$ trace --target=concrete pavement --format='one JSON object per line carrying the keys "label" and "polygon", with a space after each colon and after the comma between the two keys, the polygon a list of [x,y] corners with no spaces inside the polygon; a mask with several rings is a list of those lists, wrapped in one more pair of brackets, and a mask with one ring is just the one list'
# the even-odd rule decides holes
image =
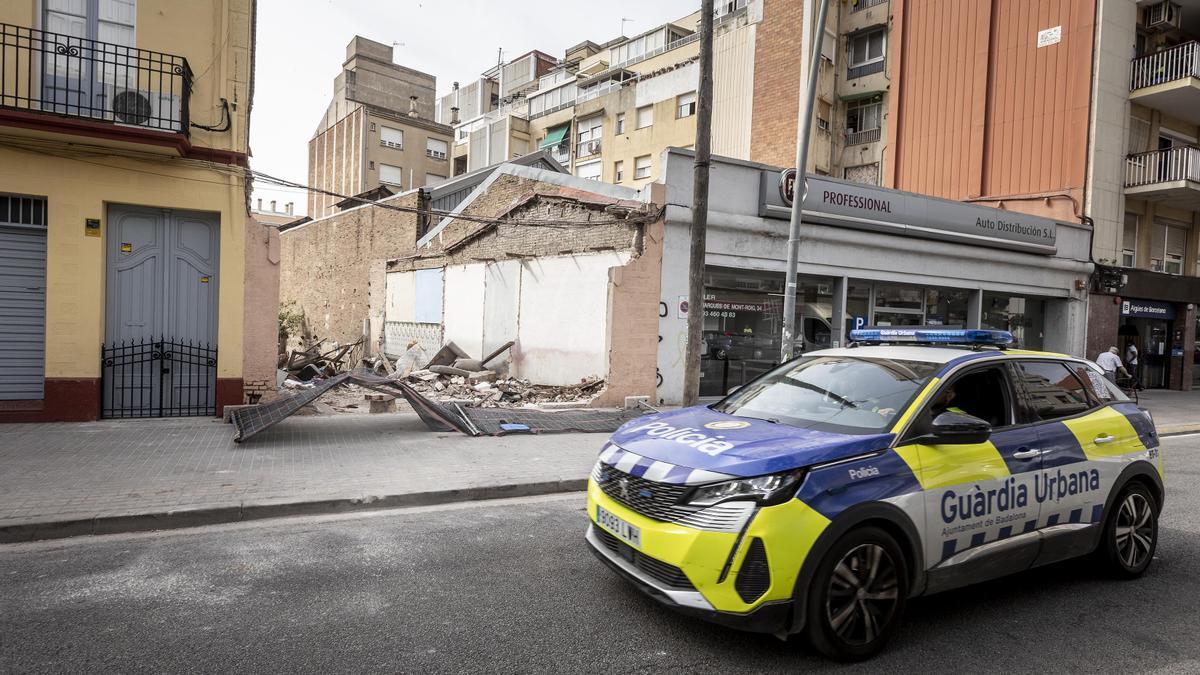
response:
{"label": "concrete pavement", "polygon": [[[233,427],[211,419],[129,420],[66,424],[21,424],[0,426],[0,543],[81,535],[184,527],[270,517],[434,504],[475,499],[522,496],[581,489],[606,434],[561,434],[471,438],[455,433],[432,433],[412,414],[295,416],[240,445],[232,442]],[[1140,403],[1152,411],[1161,434],[1200,431],[1200,392],[1144,391]]]}
{"label": "concrete pavement", "polygon": [[[0,546],[0,672],[181,672],[630,673],[634,672],[745,673],[825,671],[835,667],[812,654],[802,643],[733,631],[674,614],[646,598],[592,557],[580,539],[586,520],[580,494],[218,526],[188,530]],[[836,668],[851,672],[1121,672],[1194,673],[1200,670],[1200,642],[1195,641],[1195,599],[1200,596],[1200,448],[1200,438],[1166,441],[1168,499],[1161,521],[1158,557],[1143,579],[1113,582],[1084,561],[1073,561],[909,603],[906,621],[889,650],[870,663]]]}
{"label": "concrete pavement", "polygon": [[18,424],[0,428],[0,543],[79,535],[183,527],[277,516],[440,503],[473,499],[522,496],[582,489],[605,434],[559,434],[472,438],[456,433],[431,433],[413,413],[373,415],[297,416],[240,445],[232,442],[233,426],[208,418],[112,421],[66,424]]}

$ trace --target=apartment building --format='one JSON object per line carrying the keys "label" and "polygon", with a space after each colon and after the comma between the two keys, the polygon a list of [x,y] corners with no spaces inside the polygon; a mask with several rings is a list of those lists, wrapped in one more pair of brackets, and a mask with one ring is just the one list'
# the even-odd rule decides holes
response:
{"label": "apartment building", "polygon": [[357,36],[348,43],[342,71],[334,80],[334,95],[309,144],[309,185],[317,189],[309,192],[308,213],[310,217],[319,218],[335,213],[347,197],[369,194],[385,196],[441,182],[451,175],[450,145],[453,133],[451,127],[435,121],[436,97],[436,77],[393,63],[393,47]]}
{"label": "apartment building", "polygon": [[184,3],[167,0],[10,0],[0,4],[0,317],[0,421],[88,420],[97,418],[219,414],[223,405],[243,403],[245,391],[274,387],[276,300],[250,293],[274,276],[267,234],[248,217],[246,168],[253,82],[255,5],[253,0],[199,0]]}

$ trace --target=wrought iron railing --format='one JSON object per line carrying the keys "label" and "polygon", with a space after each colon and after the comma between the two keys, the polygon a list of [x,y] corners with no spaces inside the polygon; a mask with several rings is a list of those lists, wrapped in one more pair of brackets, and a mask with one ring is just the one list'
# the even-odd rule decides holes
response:
{"label": "wrought iron railing", "polygon": [[846,137],[846,145],[852,145],[872,143],[880,140],[881,136],[881,128],[877,128],[864,130],[856,132],[847,132]]}
{"label": "wrought iron railing", "polygon": [[1127,157],[1126,168],[1126,187],[1134,187],[1180,181],[1200,182],[1200,148],[1192,146],[1182,146],[1134,154]]}
{"label": "wrought iron railing", "polygon": [[189,125],[189,100],[193,73],[184,57],[13,25],[0,23],[0,107],[106,121],[163,131],[187,133]]}
{"label": "wrought iron railing", "polygon": [[102,346],[102,417],[109,418],[165,417],[172,416],[214,416],[215,412],[217,350],[215,346],[189,341],[150,337],[141,339],[116,342]]}
{"label": "wrought iron railing", "polygon": [[1149,55],[1133,59],[1131,63],[1130,87],[1131,91],[1188,77],[1200,77],[1200,43],[1192,41]]}

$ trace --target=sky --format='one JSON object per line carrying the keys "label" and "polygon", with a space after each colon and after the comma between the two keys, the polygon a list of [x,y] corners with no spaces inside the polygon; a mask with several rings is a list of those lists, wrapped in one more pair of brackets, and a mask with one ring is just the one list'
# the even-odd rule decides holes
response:
{"label": "sky", "polygon": [[[467,84],[496,63],[499,48],[510,58],[537,48],[560,59],[566,48],[588,39],[600,44],[621,34],[622,18],[634,19],[623,23],[626,35],[632,36],[699,9],[700,0],[605,0],[601,3],[576,0],[258,0],[255,95],[251,124],[251,167],[257,171],[303,183],[307,178],[307,144],[332,96],[333,80],[342,67],[347,43],[356,34],[384,43],[394,43],[395,62],[436,76],[438,97],[448,92],[454,80]],[[271,189],[259,185],[253,197],[277,201],[279,211],[287,201],[294,201],[297,215],[305,213],[307,200],[303,190]]]}

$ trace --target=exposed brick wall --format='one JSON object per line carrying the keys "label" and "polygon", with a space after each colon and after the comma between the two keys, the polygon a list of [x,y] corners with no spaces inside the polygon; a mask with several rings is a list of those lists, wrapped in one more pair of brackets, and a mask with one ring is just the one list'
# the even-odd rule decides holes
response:
{"label": "exposed brick wall", "polygon": [[800,41],[804,4],[802,0],[763,0],[763,19],[757,28],[754,51],[754,73],[751,160],[779,166],[792,166],[795,162],[796,146],[795,141],[798,112],[799,81],[801,69]]}
{"label": "exposed brick wall", "polygon": [[[416,215],[375,207],[364,207],[354,209],[286,231],[281,235],[280,302],[294,301],[303,310],[314,335],[350,343],[361,336],[363,321],[370,318],[371,302],[372,267],[376,272],[375,285],[383,284],[382,261],[412,254],[416,240]],[[417,207],[416,194],[394,198],[388,203],[410,207]],[[381,314],[382,305],[373,311]]]}

